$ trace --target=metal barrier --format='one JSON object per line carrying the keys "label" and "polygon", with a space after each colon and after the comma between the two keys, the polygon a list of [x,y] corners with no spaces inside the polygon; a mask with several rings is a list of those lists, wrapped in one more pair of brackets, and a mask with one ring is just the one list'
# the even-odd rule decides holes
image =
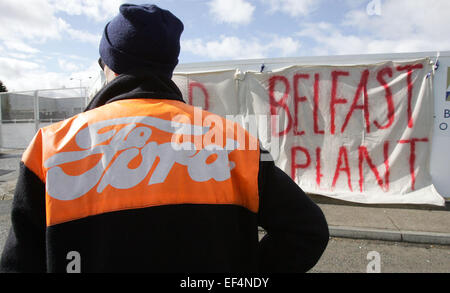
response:
{"label": "metal barrier", "polygon": [[26,148],[36,133],[40,128],[73,116],[83,111],[88,103],[87,90],[84,86],[76,88],[47,89],[30,91],[0,93],[0,148],[9,149],[21,149]]}

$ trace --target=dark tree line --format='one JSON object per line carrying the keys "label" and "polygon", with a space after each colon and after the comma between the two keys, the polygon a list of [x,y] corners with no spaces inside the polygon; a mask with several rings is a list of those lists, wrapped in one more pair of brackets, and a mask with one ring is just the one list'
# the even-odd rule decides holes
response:
{"label": "dark tree line", "polygon": [[7,88],[6,87],[0,79],[0,92],[8,92]]}

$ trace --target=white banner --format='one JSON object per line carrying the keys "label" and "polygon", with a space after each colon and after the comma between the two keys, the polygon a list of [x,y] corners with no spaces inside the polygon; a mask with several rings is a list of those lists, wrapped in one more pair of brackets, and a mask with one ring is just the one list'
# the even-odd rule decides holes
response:
{"label": "white banner", "polygon": [[[432,183],[429,166],[433,126],[432,68],[428,58],[406,62],[387,62],[369,65],[345,66],[294,66],[269,73],[229,71],[188,74],[177,74],[173,79],[180,87],[187,102],[224,116],[229,115],[244,117],[278,117],[279,124],[271,126],[262,119],[256,118],[259,136],[264,146],[269,149],[275,160],[276,165],[293,178],[305,192],[361,203],[400,203],[444,205],[444,200],[437,192]],[[261,139],[261,134],[267,132],[268,127],[272,132],[270,139]]]}

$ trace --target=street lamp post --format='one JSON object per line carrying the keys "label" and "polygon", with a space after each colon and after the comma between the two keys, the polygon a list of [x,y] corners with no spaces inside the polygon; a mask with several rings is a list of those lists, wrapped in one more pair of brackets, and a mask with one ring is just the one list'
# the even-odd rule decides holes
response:
{"label": "street lamp post", "polygon": [[[74,77],[70,78],[70,80],[78,80],[80,84],[79,89],[80,87],[80,97],[83,97],[82,89],[82,80],[84,79],[80,78],[72,78]],[[85,99],[85,107],[87,104],[87,96],[84,97]],[[90,79],[93,77],[89,76],[88,79]]]}

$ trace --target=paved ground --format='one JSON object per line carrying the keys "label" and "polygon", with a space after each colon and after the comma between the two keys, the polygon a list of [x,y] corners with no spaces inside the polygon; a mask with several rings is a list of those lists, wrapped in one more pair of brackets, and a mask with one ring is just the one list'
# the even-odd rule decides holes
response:
{"label": "paved ground", "polygon": [[331,204],[319,203],[319,205],[326,216],[328,221],[334,226],[347,226],[365,228],[410,231],[423,231],[441,233],[450,233],[450,211],[445,209],[438,208],[420,209],[409,208],[381,207],[370,207],[352,206]]}
{"label": "paved ground", "polygon": [[12,200],[2,200],[4,201],[0,201],[0,251],[3,251],[4,244],[6,240],[11,224],[10,217],[10,212],[11,204]]}
{"label": "paved ground", "polygon": [[373,258],[366,259],[370,251],[374,251],[378,252],[380,256],[380,273],[450,273],[450,246],[429,245],[400,242],[381,241],[360,239],[331,238],[327,247],[322,257],[318,263],[310,272],[319,273],[366,273],[368,264]]}
{"label": "paved ground", "polygon": [[446,207],[416,206],[396,207],[390,206],[380,206],[376,207],[346,204],[338,204],[330,202],[326,203],[320,203],[320,200],[316,200],[324,213],[330,227],[330,234],[337,237],[359,238],[377,240],[385,240],[407,242],[450,245],[450,209],[448,203]]}
{"label": "paved ground", "polygon": [[4,150],[0,152],[0,200],[11,199],[14,191],[17,178],[18,174],[18,170],[22,153],[22,150]]}

